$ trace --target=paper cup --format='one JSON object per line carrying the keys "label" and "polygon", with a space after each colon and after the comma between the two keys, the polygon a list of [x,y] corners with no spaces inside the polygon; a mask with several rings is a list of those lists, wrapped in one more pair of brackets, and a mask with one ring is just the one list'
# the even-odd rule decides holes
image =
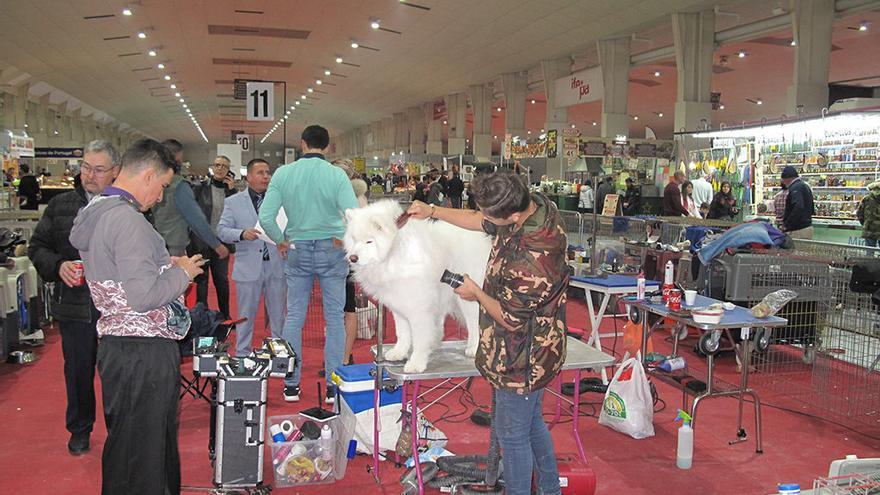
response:
{"label": "paper cup", "polygon": [[697,292],[696,290],[685,290],[684,293],[684,300],[686,305],[689,306],[693,306],[695,303]]}

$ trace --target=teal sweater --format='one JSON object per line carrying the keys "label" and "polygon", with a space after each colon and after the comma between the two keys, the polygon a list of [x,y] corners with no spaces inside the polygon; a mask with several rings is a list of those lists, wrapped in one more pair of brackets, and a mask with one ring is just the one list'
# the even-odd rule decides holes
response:
{"label": "teal sweater", "polygon": [[[342,239],[345,228],[343,221],[345,210],[359,206],[350,182],[344,171],[326,161],[322,155],[309,153],[293,163],[282,166],[274,173],[259,212],[260,224],[270,238],[277,243],[284,240],[299,241],[326,239],[334,237]],[[276,218],[280,208],[284,208],[288,223],[283,234],[277,225]]]}

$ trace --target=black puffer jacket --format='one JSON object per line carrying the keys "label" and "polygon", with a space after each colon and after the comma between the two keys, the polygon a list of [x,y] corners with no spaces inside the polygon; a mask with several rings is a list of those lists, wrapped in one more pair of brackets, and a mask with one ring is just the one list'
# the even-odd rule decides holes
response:
{"label": "black puffer jacket", "polygon": [[69,287],[59,278],[59,268],[63,262],[80,259],[79,252],[70,244],[69,237],[74,220],[80,209],[88,203],[84,189],[79,185],[75,190],[61,194],[51,199],[32,236],[28,248],[28,256],[44,282],[56,282],[50,305],[52,316],[60,321],[98,321],[94,317],[97,313],[92,304],[90,294],[86,285],[75,287]]}

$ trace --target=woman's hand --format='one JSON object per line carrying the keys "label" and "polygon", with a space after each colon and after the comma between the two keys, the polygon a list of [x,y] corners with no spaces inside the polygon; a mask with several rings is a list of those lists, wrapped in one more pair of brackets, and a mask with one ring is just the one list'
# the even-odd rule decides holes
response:
{"label": "woman's hand", "polygon": [[406,213],[412,217],[418,219],[426,219],[430,217],[434,211],[434,207],[425,203],[417,200],[412,202]]}
{"label": "woman's hand", "polygon": [[461,285],[453,291],[464,300],[469,301],[476,301],[482,290],[467,274],[463,274],[463,281]]}

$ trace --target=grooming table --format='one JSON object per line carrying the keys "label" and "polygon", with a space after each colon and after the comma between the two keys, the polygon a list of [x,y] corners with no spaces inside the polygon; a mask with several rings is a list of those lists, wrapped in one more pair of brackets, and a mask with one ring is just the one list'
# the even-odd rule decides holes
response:
{"label": "grooming table", "polygon": [[[418,474],[420,495],[424,493],[418,453],[419,436],[417,427],[419,392],[420,382],[428,380],[444,380],[443,384],[453,379],[481,376],[475,365],[474,358],[465,356],[464,352],[466,341],[458,341],[444,341],[433,355],[425,371],[420,373],[405,373],[401,363],[386,362],[382,365],[391,379],[403,385],[404,392],[402,402],[404,408],[409,397],[412,414],[410,415],[412,436],[412,448],[415,468]],[[561,372],[556,379],[556,390],[546,390],[557,396],[555,417],[550,426],[551,430],[560,419],[563,400],[572,404],[572,430],[582,461],[587,461],[578,430],[580,412],[579,407],[581,371],[585,369],[597,370],[613,364],[615,358],[605,353],[597,350],[585,343],[572,337],[567,337],[567,354],[561,370],[575,370],[574,396],[572,402],[561,395]],[[379,457],[378,448],[374,448],[374,475],[378,480],[378,469]],[[434,402],[441,399],[460,386],[460,382]],[[377,354],[377,346],[372,346],[373,356]],[[407,394],[407,384],[413,389]],[[380,415],[376,409],[374,417]],[[435,390],[436,386],[427,391]]]}
{"label": "grooming table", "polygon": [[[600,338],[615,337],[615,333],[600,334],[599,330],[602,320],[606,315],[607,307],[612,295],[625,296],[637,293],[637,277],[612,274],[602,277],[584,277],[574,276],[570,278],[569,287],[584,288],[589,314],[591,333],[587,343],[602,352]],[[659,289],[659,282],[651,280],[646,280],[646,292],[652,292]],[[598,310],[594,308],[592,297],[593,292],[603,294]],[[603,367],[601,373],[604,385],[608,383],[607,371]]]}
{"label": "grooming table", "polygon": [[[690,316],[686,317],[674,314],[664,303],[652,303],[648,300],[639,300],[629,297],[622,299],[623,303],[637,308],[640,312],[642,328],[642,360],[646,358],[647,342],[652,330],[648,323],[647,313],[653,313],[690,327],[694,327],[705,332],[729,331],[733,329],[743,329],[742,345],[738,353],[741,363],[741,380],[739,389],[727,391],[717,391],[713,390],[714,352],[707,355],[707,376],[706,391],[698,395],[694,400],[691,412],[692,419],[691,426],[695,428],[699,403],[705,399],[729,396],[738,396],[738,413],[737,438],[729,444],[739,443],[747,438],[742,426],[743,402],[744,394],[753,397],[755,409],[756,441],[756,453],[762,453],[760,400],[757,393],[748,386],[748,379],[752,347],[751,336],[759,337],[761,332],[748,333],[750,329],[768,329],[787,325],[787,320],[776,316],[761,318],[753,317],[748,309],[737,306],[732,311],[725,311],[720,322],[716,324],[697,323]],[[704,296],[698,295],[693,306],[682,305],[683,309],[704,307],[723,302]],[[678,341],[674,336],[673,340],[676,345]]]}

